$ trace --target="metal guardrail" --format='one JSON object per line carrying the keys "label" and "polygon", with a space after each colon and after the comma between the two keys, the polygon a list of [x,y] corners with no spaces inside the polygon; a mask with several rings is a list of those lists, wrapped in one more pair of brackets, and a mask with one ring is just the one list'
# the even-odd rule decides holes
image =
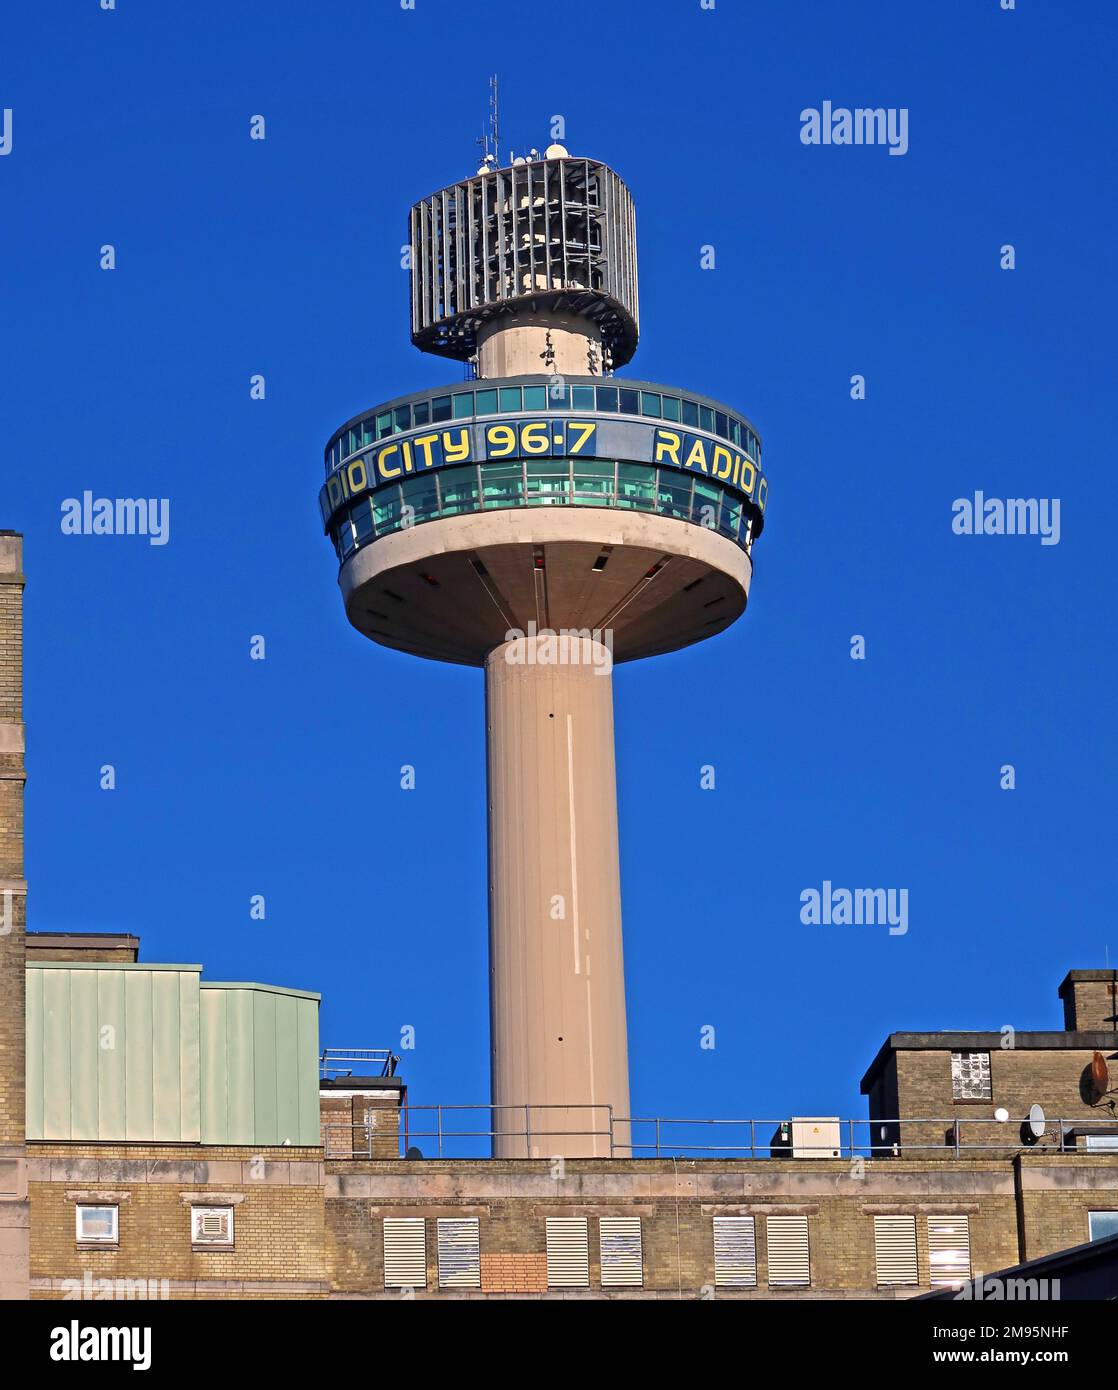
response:
{"label": "metal guardrail", "polygon": [[388,1049],[327,1048],[323,1050],[320,1059],[320,1078],[327,1079],[356,1075],[367,1076],[393,1077],[400,1058]]}
{"label": "metal guardrail", "polygon": [[[956,1158],[1030,1151],[1083,1152],[1078,1142],[1085,1128],[1118,1136],[1118,1122],[1048,1120],[1043,1135],[1028,1143],[1022,1136],[1023,1119],[1001,1122],[991,1118],[839,1119],[832,1130],[835,1142],[813,1147],[794,1140],[789,1120],[644,1117],[616,1117],[609,1106],[405,1105],[398,1111],[372,1110],[371,1116],[399,1116],[398,1149],[403,1156],[416,1147],[427,1157],[489,1158],[495,1149],[523,1146],[525,1155],[550,1156],[549,1139],[600,1140],[601,1156],[628,1158],[708,1157],[764,1159],[797,1158],[855,1160],[947,1154]],[[373,1157],[375,1140],[383,1147],[387,1132],[374,1124],[325,1124],[322,1133],[327,1157]],[[564,1112],[557,1126],[554,1122],[554,1111]]]}

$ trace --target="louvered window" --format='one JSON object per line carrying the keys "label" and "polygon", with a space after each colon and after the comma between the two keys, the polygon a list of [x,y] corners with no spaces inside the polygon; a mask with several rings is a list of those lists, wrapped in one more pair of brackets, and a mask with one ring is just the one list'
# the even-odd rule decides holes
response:
{"label": "louvered window", "polygon": [[383,1218],[384,1259],[384,1284],[386,1288],[425,1288],[427,1283],[425,1218]]}
{"label": "louvered window", "polygon": [[441,1287],[481,1288],[479,1222],[478,1218],[438,1218],[437,1225],[438,1261],[439,1283]]}
{"label": "louvered window", "polygon": [[756,1267],[755,1220],[753,1216],[715,1217],[713,1223],[715,1270],[715,1286],[736,1287],[756,1287]]}
{"label": "louvered window", "polygon": [[775,1215],[766,1217],[768,1280],[770,1286],[806,1286],[810,1284],[810,1266],[808,1218],[802,1215]]}
{"label": "louvered window", "polygon": [[642,1238],[641,1221],[639,1217],[603,1217],[599,1220],[601,1287],[640,1287],[643,1283]]}
{"label": "louvered window", "polygon": [[583,1217],[565,1218],[550,1218],[546,1219],[546,1252],[547,1282],[549,1288],[576,1287],[589,1287],[589,1276],[587,1219]]}
{"label": "louvered window", "polygon": [[965,1215],[931,1216],[927,1217],[930,1273],[930,1282],[933,1287],[958,1287],[971,1277],[969,1218]]}
{"label": "louvered window", "polygon": [[880,1216],[873,1217],[877,1282],[879,1286],[916,1285],[918,1278],[915,1215]]}
{"label": "louvered window", "polygon": [[234,1242],[234,1210],[232,1206],[191,1206],[192,1232],[192,1243],[198,1245],[216,1245],[231,1246]]}

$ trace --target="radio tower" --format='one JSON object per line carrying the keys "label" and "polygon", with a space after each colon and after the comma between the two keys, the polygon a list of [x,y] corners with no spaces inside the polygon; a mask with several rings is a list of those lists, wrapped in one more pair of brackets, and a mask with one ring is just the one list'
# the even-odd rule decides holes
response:
{"label": "radio tower", "polygon": [[[392,399],[351,419],[328,442],[321,514],[340,561],[339,583],[350,624],[376,642],[423,657],[484,668],[487,705],[492,1098],[497,1158],[627,1155],[629,1102],[613,726],[611,665],[674,650],[724,631],[745,609],[766,497],[757,433],[740,413],[692,391],[612,376],[633,357],[639,336],[634,208],[625,182],[608,166],[555,145],[498,169],[496,148],[475,174],[416,202],[410,212],[412,342],[423,351],[475,364],[477,379]],[[650,850],[669,874],[674,833],[666,818],[663,845]],[[683,690],[663,721],[689,718],[688,694]],[[650,727],[644,741],[654,757],[660,736]]]}

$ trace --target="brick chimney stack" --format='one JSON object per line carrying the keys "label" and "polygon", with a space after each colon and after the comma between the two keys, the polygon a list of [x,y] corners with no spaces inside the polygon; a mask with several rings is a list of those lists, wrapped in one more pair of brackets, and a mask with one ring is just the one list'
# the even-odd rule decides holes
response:
{"label": "brick chimney stack", "polygon": [[1071,970],[1059,987],[1059,994],[1064,1004],[1065,1027],[1066,1031],[1118,1033],[1118,969]]}
{"label": "brick chimney stack", "polygon": [[29,1298],[29,1213],[25,1135],[25,960],[26,882],[24,876],[24,730],[22,704],[22,611],[24,576],[22,572],[22,536],[12,531],[0,531],[0,1300]]}

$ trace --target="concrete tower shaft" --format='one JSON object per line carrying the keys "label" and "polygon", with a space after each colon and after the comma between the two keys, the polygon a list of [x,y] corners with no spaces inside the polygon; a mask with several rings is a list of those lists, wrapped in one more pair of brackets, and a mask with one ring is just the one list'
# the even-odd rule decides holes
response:
{"label": "concrete tower shaft", "polygon": [[[496,1146],[497,1157],[611,1156],[610,1120],[629,1117],[629,1106],[610,651],[594,639],[572,638],[561,651],[557,640],[532,635],[496,647],[486,661],[489,814],[492,1098],[503,1137]],[[530,1142],[514,1133],[529,1130]]]}

